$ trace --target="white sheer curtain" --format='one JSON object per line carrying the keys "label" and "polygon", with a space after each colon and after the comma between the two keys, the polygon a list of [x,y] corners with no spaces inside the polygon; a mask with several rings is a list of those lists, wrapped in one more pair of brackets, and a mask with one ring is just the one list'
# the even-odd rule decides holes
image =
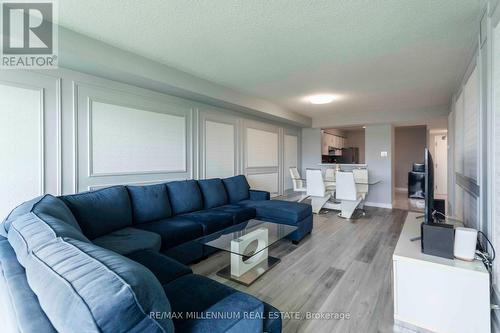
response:
{"label": "white sheer curtain", "polygon": [[[500,56],[500,24],[493,30],[493,70],[492,77],[493,99],[494,138],[493,175],[494,184],[493,185],[493,199],[494,211],[492,215],[492,228],[493,244],[497,251],[500,247]],[[495,260],[494,265],[493,284],[497,285],[500,278],[500,264],[499,260]]]}

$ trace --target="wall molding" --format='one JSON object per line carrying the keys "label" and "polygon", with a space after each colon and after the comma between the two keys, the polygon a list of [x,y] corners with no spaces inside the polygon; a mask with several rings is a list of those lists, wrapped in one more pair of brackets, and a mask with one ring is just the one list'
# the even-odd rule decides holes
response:
{"label": "wall molding", "polygon": [[[256,174],[277,173],[278,194],[284,191],[285,183],[284,151],[284,135],[296,135],[298,139],[298,164],[301,164],[301,129],[291,124],[240,112],[234,109],[227,109],[178,97],[132,85],[62,68],[51,71],[21,71],[2,74],[2,80],[10,81],[39,89],[44,87],[44,105],[46,113],[44,117],[44,139],[43,192],[58,194],[68,194],[99,187],[107,187],[119,184],[145,184],[184,179],[194,179],[205,178],[206,172],[203,165],[204,153],[203,122],[207,120],[218,122],[228,122],[235,126],[235,158],[233,166],[235,174]],[[173,109],[181,109],[186,120],[186,167],[184,172],[152,173],[146,171],[132,174],[126,173],[103,175],[93,172],[89,174],[87,149],[89,145],[87,131],[89,100],[104,101],[110,100],[114,104],[156,112],[161,105],[161,112],[169,113]],[[278,134],[278,161],[277,166],[246,168],[246,130],[249,127]],[[168,110],[168,105],[174,106]]]}
{"label": "wall molding", "polygon": [[61,196],[62,192],[62,171],[63,167],[62,162],[62,131],[63,127],[62,122],[62,79],[58,78],[56,81],[56,97],[57,129],[56,137],[57,145],[57,190],[56,194]]}
{"label": "wall molding", "polygon": [[[33,165],[33,173],[29,175],[24,175],[21,177],[32,176],[37,178],[36,183],[32,183],[32,193],[30,190],[30,195],[41,195],[48,193],[57,195],[61,194],[62,180],[62,151],[61,142],[62,130],[61,123],[62,119],[61,104],[61,80],[58,78],[31,71],[4,71],[0,80],[0,84],[6,87],[23,89],[32,93],[34,98],[33,102],[37,104],[32,112],[36,112],[36,142],[33,142],[34,146],[33,157],[36,161]],[[10,195],[7,193],[0,193],[3,195]],[[10,177],[15,177],[15,175],[10,175]],[[4,113],[9,110],[3,110]]]}
{"label": "wall molding", "polygon": [[39,98],[39,123],[38,125],[39,129],[40,143],[39,141],[38,156],[39,161],[38,172],[39,174],[38,195],[44,195],[46,188],[45,174],[46,168],[45,166],[46,162],[46,146],[45,148],[46,141],[45,136],[46,132],[45,127],[46,123],[45,119],[47,115],[46,114],[46,106],[45,89],[39,86],[28,84],[24,84],[17,82],[4,80],[0,80],[0,84],[7,85],[5,86],[15,87],[28,90],[33,90],[39,93]]}
{"label": "wall molding", "polygon": [[45,116],[46,118],[46,107],[45,88],[39,89],[40,99],[40,115],[39,113],[40,121],[40,148],[39,157],[41,165],[40,166],[40,195],[44,194],[46,190],[45,172],[46,170],[46,149],[45,145],[47,141],[45,137],[46,132],[45,128],[46,124]]}
{"label": "wall molding", "polygon": [[[276,127],[275,129],[268,129],[264,125],[262,129],[260,126],[245,126],[244,131],[243,129],[244,135],[245,150],[244,148],[245,156],[245,169],[256,168],[276,168],[280,166],[280,147],[280,143],[281,138],[280,133],[280,128]],[[272,134],[276,134],[277,138],[277,147],[276,165],[249,166],[248,147],[248,131],[249,129],[257,131],[267,132]]]}
{"label": "wall molding", "polygon": [[73,101],[72,105],[73,127],[73,164],[74,162],[73,169],[73,193],[78,193],[79,183],[78,174],[79,176],[78,157],[79,152],[78,145],[78,101],[79,95],[78,88],[78,84],[76,81],[72,81],[72,95]]}
{"label": "wall molding", "polygon": [[[271,176],[275,182],[276,188],[275,190],[271,190],[270,188],[254,187],[251,188],[257,189],[261,189],[269,191],[272,196],[277,196],[281,194],[280,189],[280,175],[279,171],[275,171],[277,172],[263,172],[247,173],[246,175],[250,184],[252,183],[252,176]],[[267,185],[271,185],[268,182]]]}
{"label": "wall molding", "polygon": [[185,148],[184,167],[183,169],[164,170],[146,170],[134,171],[114,172],[100,173],[94,172],[93,149],[93,112],[92,103],[95,102],[135,109],[139,111],[159,113],[153,110],[139,109],[123,104],[117,104],[113,102],[97,98],[88,97],[87,100],[87,142],[88,152],[87,156],[88,166],[88,172],[87,176],[90,178],[97,177],[105,177],[129,175],[148,174],[158,174],[181,173],[188,172],[188,147],[189,137],[187,129],[189,128],[189,122],[188,117],[166,112],[161,113],[167,115],[175,117],[183,118],[185,126],[184,131],[185,131],[184,144]]}
{"label": "wall molding", "polygon": [[177,179],[170,179],[150,180],[144,181],[128,182],[124,182],[119,184],[113,183],[106,184],[92,185],[87,186],[87,191],[92,191],[104,188],[108,188],[110,187],[122,185],[125,186],[145,186],[150,185],[161,184],[176,181],[183,181],[188,179],[190,178],[179,178]]}
{"label": "wall molding", "polygon": [[211,110],[201,110],[198,121],[199,127],[198,133],[199,137],[198,141],[200,162],[200,177],[204,179],[207,178],[206,168],[207,156],[206,126],[207,122],[210,122],[234,126],[234,131],[233,135],[234,145],[233,176],[239,173],[239,157],[241,153],[240,143],[242,134],[241,123],[238,118],[231,115],[225,115],[222,113]]}
{"label": "wall molding", "polygon": [[[287,188],[287,180],[289,179],[291,180],[289,171],[289,167],[297,167],[300,171],[300,148],[301,144],[300,140],[300,136],[298,133],[294,134],[288,133],[285,129],[283,132],[283,148],[281,149],[282,153],[282,175],[281,179],[282,183],[282,189],[281,193],[285,194],[286,190],[293,189],[293,183],[291,188]],[[297,158],[295,165],[286,166],[287,159],[286,152],[286,138],[287,136],[296,138],[297,142],[296,152]]]}
{"label": "wall molding", "polygon": [[[87,189],[91,187],[112,184],[122,184],[125,180],[161,177],[165,179],[173,179],[194,178],[194,152],[197,146],[193,140],[193,107],[184,101],[177,98],[153,92],[138,91],[133,87],[117,87],[112,83],[105,87],[98,83],[97,84],[73,80],[74,117],[74,163],[76,192]],[[154,112],[171,116],[184,118],[185,129],[184,136],[184,168],[177,170],[152,170],[100,173],[94,173],[92,147],[92,102],[97,102],[150,112]]]}

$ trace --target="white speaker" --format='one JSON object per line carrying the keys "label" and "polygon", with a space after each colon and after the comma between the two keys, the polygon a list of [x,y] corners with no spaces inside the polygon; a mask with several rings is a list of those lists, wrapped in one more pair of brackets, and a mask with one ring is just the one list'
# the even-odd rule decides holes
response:
{"label": "white speaker", "polygon": [[455,230],[454,255],[455,258],[463,260],[470,261],[474,260],[478,232],[474,229],[461,227],[456,227]]}

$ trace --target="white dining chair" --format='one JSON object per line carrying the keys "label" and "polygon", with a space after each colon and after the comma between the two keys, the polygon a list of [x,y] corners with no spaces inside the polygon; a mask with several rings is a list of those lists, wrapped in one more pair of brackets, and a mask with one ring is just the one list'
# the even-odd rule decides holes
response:
{"label": "white dining chair", "polygon": [[334,192],[327,189],[320,169],[307,169],[306,172],[307,192],[307,196],[311,198],[312,212],[318,214],[322,208],[340,210],[340,204],[336,204],[328,201],[332,198]]}
{"label": "white dining chair", "polygon": [[325,171],[325,181],[327,182],[332,181],[330,182],[335,182],[335,169],[331,168],[327,168]]}
{"label": "white dining chair", "polygon": [[354,179],[356,183],[357,192],[362,196],[362,202],[360,203],[359,208],[365,213],[363,209],[364,209],[364,204],[368,190],[369,187],[368,182],[368,169],[353,169],[353,173]]}
{"label": "white dining chair", "polygon": [[354,169],[352,170],[354,178],[357,184],[358,183],[368,183],[368,170],[366,169]]}
{"label": "white dining chair", "polygon": [[357,190],[353,172],[340,172],[340,171],[336,173],[336,199],[341,201],[341,212],[338,216],[348,219],[350,219],[356,209],[362,201],[362,196]]}
{"label": "white dining chair", "polygon": [[327,168],[325,171],[324,181],[326,186],[327,190],[335,191],[335,169],[331,168]]}
{"label": "white dining chair", "polygon": [[308,197],[306,193],[307,192],[306,183],[300,176],[298,169],[295,167],[290,167],[289,170],[293,186],[293,191],[295,192],[299,192],[301,195],[297,202],[301,202],[307,198]]}

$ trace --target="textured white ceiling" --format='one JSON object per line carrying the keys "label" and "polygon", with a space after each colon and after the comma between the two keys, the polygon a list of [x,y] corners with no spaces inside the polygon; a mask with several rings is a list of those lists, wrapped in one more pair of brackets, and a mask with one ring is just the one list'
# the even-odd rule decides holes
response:
{"label": "textured white ceiling", "polygon": [[[262,97],[292,110],[313,117],[339,111],[367,111],[409,109],[447,104],[463,73],[472,51],[480,10],[480,0],[330,0],[326,1],[270,0],[151,0],[145,1],[123,0],[61,0],[60,5],[60,25],[110,44],[136,53],[181,70],[255,96]],[[339,94],[342,98],[333,104],[320,106],[304,103],[303,96],[323,92]]]}

